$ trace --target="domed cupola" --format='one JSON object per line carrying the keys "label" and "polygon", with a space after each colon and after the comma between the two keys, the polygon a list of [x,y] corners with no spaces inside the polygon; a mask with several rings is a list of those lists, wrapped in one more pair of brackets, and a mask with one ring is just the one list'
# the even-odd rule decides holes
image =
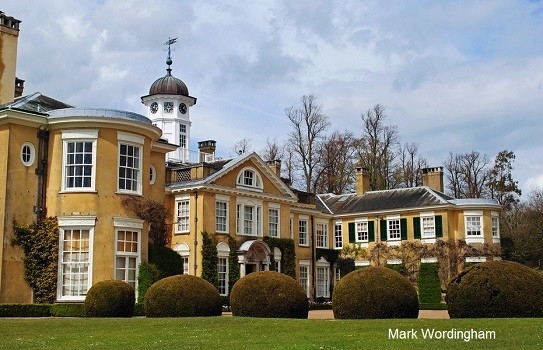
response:
{"label": "domed cupola", "polygon": [[190,108],[196,104],[196,98],[190,96],[186,84],[180,79],[173,76],[171,67],[172,63],[171,54],[171,45],[176,42],[176,39],[170,39],[164,44],[168,46],[168,51],[166,75],[154,81],[149,90],[149,94],[141,97],[141,101],[147,107],[147,116],[155,125],[161,129],[163,133],[162,137],[167,139],[169,143],[176,144],[180,147],[175,151],[167,153],[167,161],[188,162],[188,151],[190,136],[190,128],[191,124],[189,116]]}

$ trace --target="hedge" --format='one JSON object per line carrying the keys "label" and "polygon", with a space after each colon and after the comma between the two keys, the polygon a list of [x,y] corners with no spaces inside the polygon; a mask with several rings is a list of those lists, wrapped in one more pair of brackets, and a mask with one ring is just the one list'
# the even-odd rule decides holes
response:
{"label": "hedge", "polygon": [[60,303],[56,304],[50,304],[50,312],[51,316],[60,317],[85,317],[84,304],[82,303]]}
{"label": "hedge", "polygon": [[441,303],[441,293],[440,280],[438,274],[438,263],[421,263],[420,266],[418,280],[418,285],[419,299],[420,303]]}
{"label": "hedge", "polygon": [[[295,245],[293,239],[282,238],[278,238],[266,236],[262,239],[269,247],[272,253],[271,261],[273,261],[273,253],[275,247],[279,248],[281,252],[281,272],[291,277],[296,279],[296,267],[295,262],[296,258],[295,251]],[[274,264],[272,264],[272,269],[274,268]]]}
{"label": "hedge", "polygon": [[47,317],[51,316],[51,304],[0,304],[0,317]]}

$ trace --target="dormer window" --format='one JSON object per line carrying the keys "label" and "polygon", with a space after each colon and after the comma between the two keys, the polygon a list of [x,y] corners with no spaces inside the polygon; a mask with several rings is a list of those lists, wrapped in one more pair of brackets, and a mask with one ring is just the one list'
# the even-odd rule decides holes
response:
{"label": "dormer window", "polygon": [[260,192],[264,189],[263,188],[262,181],[260,175],[254,169],[250,168],[244,168],[239,172],[237,179],[237,187]]}

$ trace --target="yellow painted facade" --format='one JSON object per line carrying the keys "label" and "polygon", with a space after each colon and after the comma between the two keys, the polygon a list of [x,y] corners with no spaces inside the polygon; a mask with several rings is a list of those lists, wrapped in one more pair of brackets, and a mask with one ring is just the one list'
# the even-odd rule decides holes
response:
{"label": "yellow painted facade", "polygon": [[20,21],[4,14],[0,12],[0,104],[8,103],[14,100],[15,92],[15,86],[17,54],[17,49],[19,33],[19,25]]}

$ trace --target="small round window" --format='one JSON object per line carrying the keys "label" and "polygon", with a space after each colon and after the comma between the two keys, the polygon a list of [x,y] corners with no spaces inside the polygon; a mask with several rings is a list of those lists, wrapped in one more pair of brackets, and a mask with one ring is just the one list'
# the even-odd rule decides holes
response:
{"label": "small round window", "polygon": [[156,181],[156,169],[154,165],[151,165],[150,168],[150,184],[153,185]]}
{"label": "small round window", "polygon": [[30,166],[34,163],[35,157],[35,148],[33,144],[28,142],[26,142],[22,145],[21,152],[21,159],[22,163],[26,166]]}

